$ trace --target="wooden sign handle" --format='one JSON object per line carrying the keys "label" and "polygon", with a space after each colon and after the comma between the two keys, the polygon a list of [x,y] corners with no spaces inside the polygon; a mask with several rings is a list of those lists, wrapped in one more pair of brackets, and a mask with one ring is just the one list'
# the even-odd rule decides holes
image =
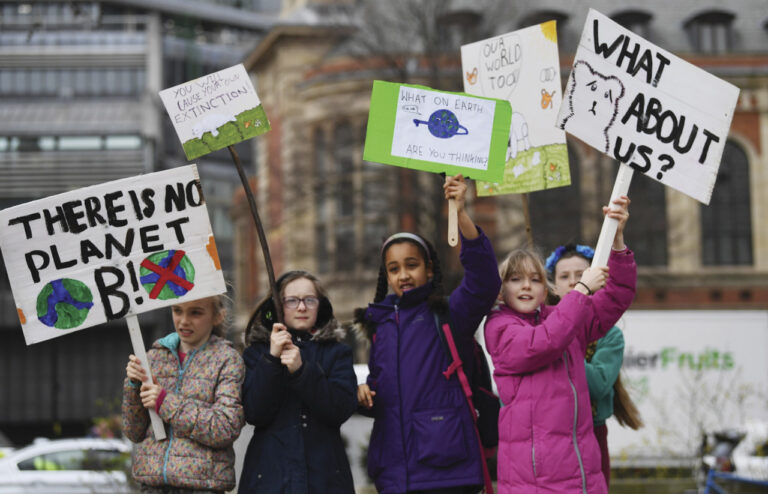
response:
{"label": "wooden sign handle", "polygon": [[[593,267],[606,267],[618,225],[618,221],[605,215],[604,220],[595,250],[595,253],[591,265]],[[609,207],[614,208],[613,200],[623,195],[627,195],[633,174],[633,169],[629,166],[625,164],[620,164],[614,186],[609,203]]]}
{"label": "wooden sign handle", "polygon": [[[134,314],[125,317],[128,327],[134,354],[139,360],[147,375],[151,383],[153,379],[151,372],[137,316]],[[148,409],[149,414],[155,438],[158,441],[166,439],[166,435],[163,422],[154,409]]]}
{"label": "wooden sign handle", "polygon": [[449,199],[448,202],[449,207],[448,212],[448,243],[451,247],[455,247],[458,243],[458,222],[457,209],[455,199]]}

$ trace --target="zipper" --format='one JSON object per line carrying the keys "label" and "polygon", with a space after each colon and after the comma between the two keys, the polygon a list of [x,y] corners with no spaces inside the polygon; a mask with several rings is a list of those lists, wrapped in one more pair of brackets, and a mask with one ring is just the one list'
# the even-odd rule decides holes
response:
{"label": "zipper", "polygon": [[[404,422],[403,413],[403,398],[401,382],[400,363],[400,343],[401,339],[400,330],[400,326],[399,309],[397,304],[394,304],[394,308],[396,328],[396,345],[397,365],[396,363],[399,406],[400,428],[402,450],[402,458],[408,458],[407,453],[405,450]],[[405,485],[408,486],[408,482],[407,459],[404,463],[405,473]]]}
{"label": "zipper", "polygon": [[583,494],[587,494],[585,473],[582,459],[578,445],[577,438],[578,410],[578,396],[576,388],[572,381],[568,367],[568,358],[567,351],[563,351],[563,356],[565,364],[565,369],[569,384],[572,390],[574,398],[574,416],[572,432],[572,440],[579,465],[582,482],[582,490]]}
{"label": "zipper", "polygon": [[[193,350],[187,354],[184,364],[182,365],[179,358],[178,351],[174,354],[179,368],[179,376],[175,388],[175,392],[179,393],[185,373],[193,356],[195,355],[198,350]],[[169,458],[171,446],[174,438],[174,432],[172,424],[168,424],[168,428],[169,432],[168,441],[164,455],[163,466],[162,470],[163,474],[164,483],[168,485],[167,472],[168,458]]]}
{"label": "zipper", "polygon": [[537,476],[536,466],[535,453],[535,445],[533,427],[531,429],[531,455],[533,471],[534,478],[538,477]]}

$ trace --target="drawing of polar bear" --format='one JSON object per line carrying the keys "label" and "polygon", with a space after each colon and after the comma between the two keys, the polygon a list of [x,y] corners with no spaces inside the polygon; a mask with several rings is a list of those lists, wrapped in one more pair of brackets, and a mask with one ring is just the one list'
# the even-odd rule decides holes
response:
{"label": "drawing of polar bear", "polygon": [[227,115],[220,113],[206,114],[206,116],[192,127],[192,133],[195,138],[201,139],[204,133],[211,132],[213,137],[217,137],[219,133],[218,128],[228,122],[236,122],[236,119],[234,115]]}
{"label": "drawing of polar bear", "polygon": [[528,139],[529,133],[528,126],[525,117],[519,113],[513,113],[511,118],[510,133],[506,160],[513,159],[517,156],[518,150],[518,142],[522,140],[523,142],[523,151],[530,149],[530,144]]}
{"label": "drawing of polar bear", "polygon": [[566,124],[571,117],[577,116],[578,125],[587,125],[590,120],[601,130],[605,139],[605,152],[609,151],[611,142],[608,133],[618,114],[618,100],[625,95],[625,89],[620,79],[615,76],[605,76],[593,70],[591,66],[584,60],[579,60],[574,65],[567,90],[568,108],[569,112],[558,124],[558,128],[565,129]]}

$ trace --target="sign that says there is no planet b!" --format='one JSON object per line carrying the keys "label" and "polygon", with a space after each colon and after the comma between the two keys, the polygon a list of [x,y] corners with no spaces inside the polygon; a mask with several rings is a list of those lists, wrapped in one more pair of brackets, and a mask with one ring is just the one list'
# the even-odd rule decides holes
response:
{"label": "sign that says there is no planet b!", "polygon": [[226,289],[196,166],[189,165],[170,170],[128,178],[76,190],[23,204],[0,211],[0,245],[27,345],[40,342],[112,320],[174,304],[224,293]]}
{"label": "sign that says there is no planet b!", "polygon": [[270,131],[270,125],[259,98],[243,65],[240,64],[158,92],[172,121],[186,156],[190,160]]}

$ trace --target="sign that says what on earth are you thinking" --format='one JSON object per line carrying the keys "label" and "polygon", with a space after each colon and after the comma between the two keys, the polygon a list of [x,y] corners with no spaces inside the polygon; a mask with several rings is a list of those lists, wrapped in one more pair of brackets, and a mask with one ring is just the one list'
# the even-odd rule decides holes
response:
{"label": "sign that says what on earth are you thinking", "polygon": [[270,125],[260,100],[243,65],[240,64],[158,92],[173,124],[188,159],[193,159],[264,133],[270,130]]}
{"label": "sign that says what on earth are you thinking", "polygon": [[185,301],[224,293],[226,289],[209,221],[196,166],[190,165],[165,171],[118,180],[53,196],[0,211],[0,245],[27,345],[39,342],[112,320]]}
{"label": "sign that says what on earth are you thinking", "polygon": [[599,150],[639,171],[708,205],[715,182],[722,154],[738,98],[739,89],[645,40],[596,11],[590,9],[575,58],[558,118],[558,126]]}
{"label": "sign that says what on earth are you thinking", "polygon": [[372,94],[364,152],[364,160],[437,173],[444,172],[449,175],[462,174],[473,179],[500,180],[503,174],[511,114],[509,102],[434,90],[425,87],[375,81]]}
{"label": "sign that says what on earth are you thinking", "polygon": [[482,196],[515,193],[522,193],[570,185],[570,174],[565,132],[555,126],[562,96],[556,25],[555,20],[469,44],[461,47],[462,69],[465,93],[508,100],[513,110],[511,121],[503,181],[495,183],[481,181],[477,183],[477,195]]}

